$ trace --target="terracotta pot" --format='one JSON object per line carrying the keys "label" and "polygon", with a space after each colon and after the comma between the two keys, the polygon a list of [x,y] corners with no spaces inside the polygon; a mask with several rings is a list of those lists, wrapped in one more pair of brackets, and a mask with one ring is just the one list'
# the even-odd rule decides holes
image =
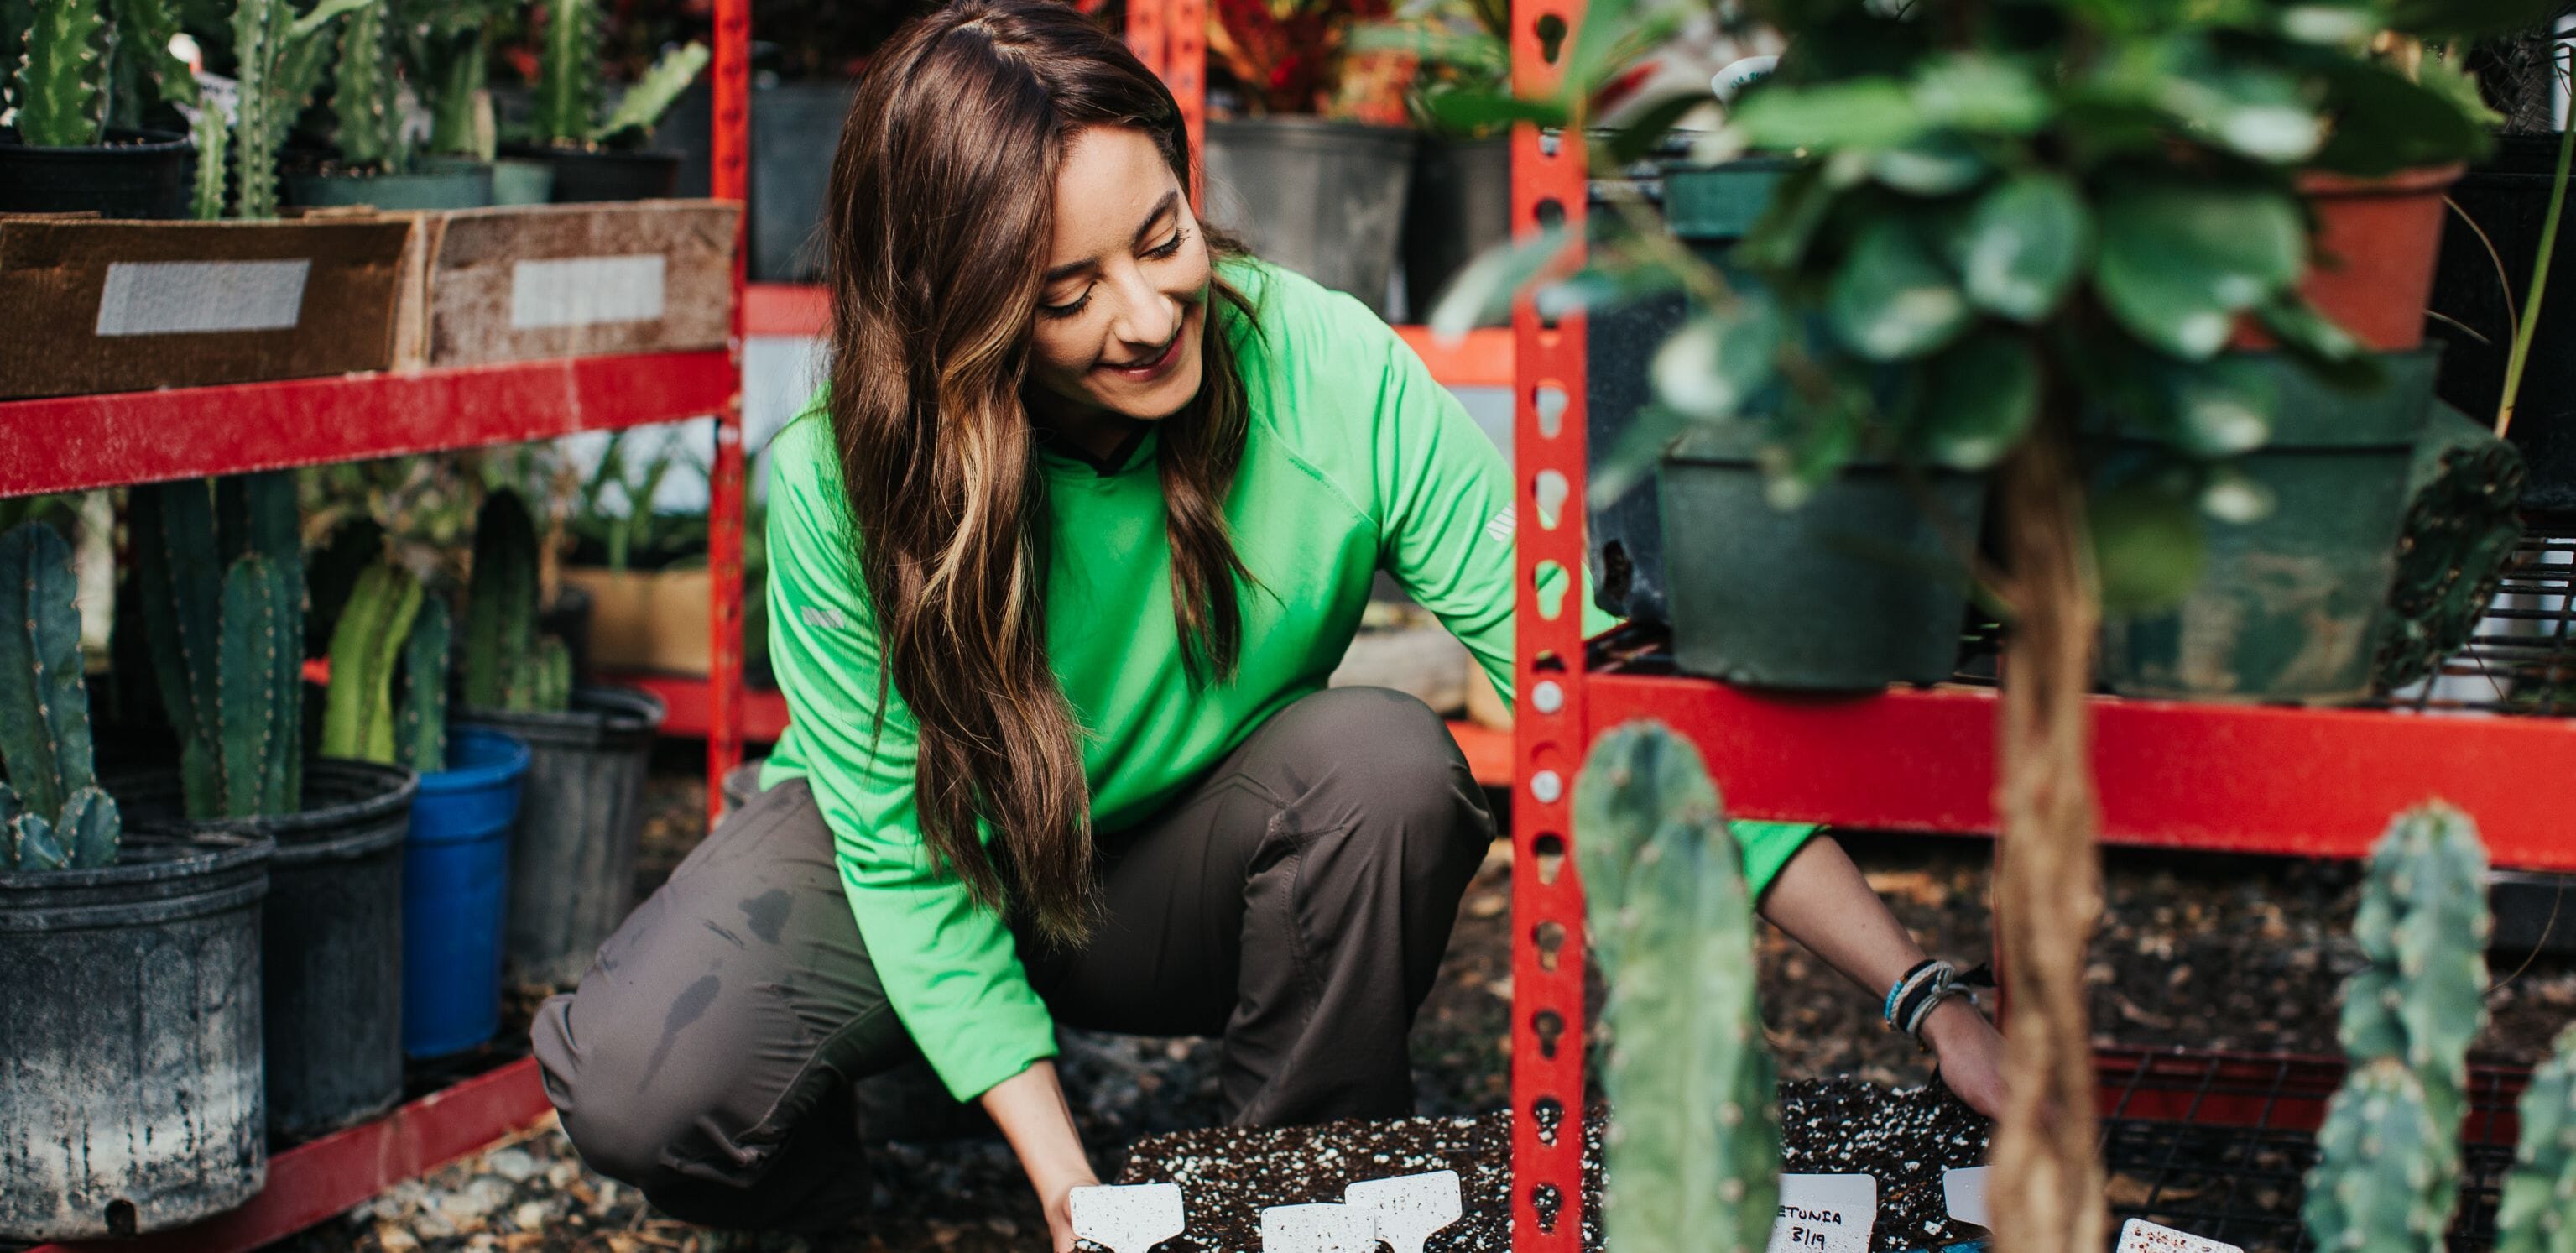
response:
{"label": "terracotta pot", "polygon": [[[2444,192],[2463,173],[2463,165],[2451,164],[2367,179],[2315,172],[2301,176],[2299,187],[2316,214],[2315,264],[2302,283],[2302,291],[2319,310],[2376,352],[2408,351],[2421,345],[2445,220]],[[2275,342],[2250,318],[2241,322],[2233,345],[2241,349],[2269,349]]]}

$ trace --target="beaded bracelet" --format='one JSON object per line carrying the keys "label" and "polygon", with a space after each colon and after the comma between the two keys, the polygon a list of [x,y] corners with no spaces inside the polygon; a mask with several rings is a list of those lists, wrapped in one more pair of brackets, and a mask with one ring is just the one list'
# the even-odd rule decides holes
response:
{"label": "beaded bracelet", "polygon": [[1957,971],[1949,963],[1935,959],[1928,959],[1908,969],[1891,988],[1882,1007],[1883,1019],[1891,1030],[1902,1030],[1915,1039],[1919,1047],[1928,1048],[1921,1036],[1922,1026],[1939,1004],[1955,996],[1966,996],[1974,1003],[1974,993],[1961,983]]}

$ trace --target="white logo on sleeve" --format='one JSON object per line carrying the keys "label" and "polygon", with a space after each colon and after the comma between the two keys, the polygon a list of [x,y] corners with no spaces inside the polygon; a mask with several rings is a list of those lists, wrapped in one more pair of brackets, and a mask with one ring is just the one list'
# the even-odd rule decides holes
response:
{"label": "white logo on sleeve", "polygon": [[1516,505],[1507,505],[1490,519],[1484,529],[1485,536],[1495,542],[1507,544],[1511,542],[1516,530]]}
{"label": "white logo on sleeve", "polygon": [[842,629],[846,624],[842,616],[835,610],[811,606],[805,606],[800,611],[802,619],[809,626],[827,629]]}

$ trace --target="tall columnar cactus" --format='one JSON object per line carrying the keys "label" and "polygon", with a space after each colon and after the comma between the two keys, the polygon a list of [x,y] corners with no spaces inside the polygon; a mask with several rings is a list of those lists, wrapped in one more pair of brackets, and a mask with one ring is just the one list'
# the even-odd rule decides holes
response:
{"label": "tall columnar cactus", "polygon": [[1576,856],[1585,887],[1588,927],[1610,992],[1603,1013],[1611,1035],[1603,1075],[1614,1119],[1607,1143],[1606,1244],[1625,1253],[1746,1253],[1765,1248],[1776,1217],[1780,1145],[1775,1068],[1761,1035],[1755,980],[1753,912],[1738,851],[1698,752],[1658,723],[1636,723],[1615,730],[1598,742],[1575,788]]}
{"label": "tall columnar cactus", "polygon": [[536,530],[528,510],[518,494],[505,490],[492,493],[478,512],[473,561],[466,608],[466,646],[462,697],[468,705],[484,708],[521,710],[562,708],[540,702],[547,668],[536,625],[538,591]]}
{"label": "tall columnar cactus", "polygon": [[[2341,1131],[2363,1126],[2357,1138],[2322,1135],[2324,1154],[2309,1181],[2306,1221],[2320,1248],[2430,1248],[2430,1242],[2402,1243],[2427,1230],[2437,1243],[2456,1208],[2462,1163],[2458,1138],[2466,1112],[2466,1050],[2485,1022],[2486,856],[2470,819],[2438,801],[2399,815],[2373,854],[2354,928],[2367,965],[2345,984],[2340,1036],[2352,1070],[2334,1108],[2347,1114]],[[2434,1132],[2428,1138],[2412,1135],[2406,1107],[2419,1107]],[[2401,1178],[2409,1188],[2392,1199],[2387,1188]],[[2399,1086],[2388,1076],[2402,1071],[2409,1083]],[[2388,1211],[2403,1200],[2403,1222]]]}
{"label": "tall columnar cactus", "polygon": [[666,53],[621,97],[617,107],[603,119],[600,114],[602,92],[597,72],[599,61],[599,0],[546,0],[542,55],[531,130],[539,143],[580,148],[601,143],[627,131],[649,131],[712,59],[706,46],[693,42]]}
{"label": "tall columnar cactus", "polygon": [[236,218],[271,218],[278,210],[277,160],[293,122],[317,89],[326,63],[332,24],[346,14],[382,0],[322,0],[309,12],[298,16],[289,0],[238,0],[233,25],[239,88],[233,152]]}
{"label": "tall columnar cactus", "polygon": [[512,707],[543,711],[562,711],[569,706],[573,677],[569,648],[563,640],[550,634],[540,639],[534,665],[523,676],[525,696],[523,702],[519,697],[518,690],[514,690]]}
{"label": "tall columnar cactus", "polygon": [[2429,1253],[2439,1247],[2457,1196],[2456,1171],[2440,1165],[2446,1155],[2456,1159],[2456,1133],[2442,1131],[2418,1075],[2396,1058],[2380,1058],[2353,1070],[2330,1104],[2319,1135],[2321,1159],[2308,1178],[2302,1217],[2318,1248],[2350,1253]]}
{"label": "tall columnar cactus", "polygon": [[2576,1253],[2576,1025],[2559,1035],[2552,1058],[2535,1072],[2519,1104],[2520,1139],[2513,1166],[2503,1181],[2497,1219],[2496,1253]]}
{"label": "tall columnar cactus", "polygon": [[302,784],[302,636],[304,608],[300,556],[293,555],[293,478],[283,473],[226,486],[222,510],[215,508],[201,479],[136,488],[132,516],[137,586],[144,600],[144,621],[165,710],[181,738],[181,773],[187,813],[194,818],[292,813],[299,809]]}
{"label": "tall columnar cactus", "polygon": [[387,169],[401,165],[400,106],[385,4],[369,3],[351,12],[340,28],[332,100],[337,146],[342,160],[352,168]]}
{"label": "tall columnar cactus", "polygon": [[113,864],[122,828],[115,803],[95,785],[94,756],[69,546],[48,524],[28,521],[0,535],[0,763],[9,781],[0,784],[0,871],[98,867]]}
{"label": "tall columnar cactus", "polygon": [[169,51],[173,39],[181,30],[173,0],[109,0],[112,24],[105,78],[107,94],[105,120],[110,127],[141,126],[146,98],[155,97],[196,106],[203,104],[191,68]]}
{"label": "tall columnar cactus", "polygon": [[415,619],[404,650],[403,692],[398,708],[397,753],[399,762],[422,774],[447,770],[447,715],[452,631],[450,614],[442,597],[426,596]]}
{"label": "tall columnar cactus", "polygon": [[517,0],[386,0],[392,7],[392,28],[400,32],[400,49],[405,75],[432,116],[425,152],[487,160],[494,156],[485,31],[494,22],[518,11]]}
{"label": "tall columnar cactus", "polygon": [[421,583],[408,572],[388,563],[366,570],[339,617],[331,644],[331,673],[321,745],[322,755],[396,764],[398,752],[392,678],[424,598]]}
{"label": "tall columnar cactus", "polygon": [[19,81],[20,100],[16,124],[24,143],[42,147],[88,146],[100,143],[104,122],[102,85],[106,23],[100,0],[34,0],[32,27],[25,32],[24,59]]}

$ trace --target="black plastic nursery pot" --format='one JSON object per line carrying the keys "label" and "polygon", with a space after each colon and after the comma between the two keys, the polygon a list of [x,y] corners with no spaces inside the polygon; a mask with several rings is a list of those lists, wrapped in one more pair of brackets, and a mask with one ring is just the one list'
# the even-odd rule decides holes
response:
{"label": "black plastic nursery pot", "polygon": [[[2282,354],[2248,354],[2265,363],[2278,392],[2269,441],[2237,462],[2239,470],[2273,498],[2267,515],[2242,525],[2206,520],[2207,558],[2197,585],[2178,606],[2154,614],[2104,621],[2099,675],[2113,690],[2128,696],[2323,704],[2354,701],[2370,695],[2419,439],[2431,418],[2439,348],[2381,356],[2387,374],[2381,387],[2364,394],[2334,390]],[[2122,459],[2156,455],[2148,443],[2127,443],[2114,453],[2107,470],[2116,476]]]}
{"label": "black plastic nursery pot", "polygon": [[667,198],[674,194],[679,174],[680,154],[666,151],[602,149],[597,150],[515,145],[503,147],[502,154],[513,159],[546,163],[552,169],[551,203],[590,203]]}
{"label": "black plastic nursery pot", "polygon": [[[1586,445],[1600,454],[1615,448],[1652,397],[1650,361],[1667,337],[1682,325],[1686,309],[1682,296],[1671,293],[1592,313],[1586,338]],[[1663,530],[1655,481],[1647,476],[1608,503],[1590,507],[1587,540],[1595,576],[1595,600],[1606,612],[1641,623],[1669,623],[1669,584],[1663,556]],[[1659,172],[1667,221],[1673,232],[1701,255],[1733,273],[1722,258],[1765,211],[1779,182],[1795,166],[1787,159],[1762,156],[1709,167],[1667,166]],[[1607,212],[1595,198],[1595,212]]]}
{"label": "black plastic nursery pot", "polygon": [[[2438,385],[2441,397],[2477,421],[2491,425],[2498,409],[2516,315],[2531,279],[2555,176],[2558,135],[2499,135],[2494,155],[2468,171],[2448,192],[2458,212],[2446,215],[2427,335],[2447,343]],[[2524,503],[2533,513],[2576,513],[2576,304],[2564,294],[2576,288],[2576,249],[2563,224],[2559,245],[2553,252],[2547,290],[2509,433],[2530,468]]]}
{"label": "black plastic nursery pot", "polygon": [[1410,129],[1295,117],[1265,117],[1208,123],[1204,157],[1211,221],[1239,232],[1257,255],[1330,288],[1352,294],[1380,316],[1389,316],[1388,298],[1404,216],[1416,136]]}
{"label": "black plastic nursery pot", "polygon": [[403,864],[418,776],[404,768],[352,760],[313,758],[305,766],[304,809],[296,814],[198,821],[180,819],[180,781],[169,772],[111,780],[108,786],[132,821],[174,823],[195,833],[228,832],[271,838],[276,850],[269,867],[271,887],[264,925],[264,986],[269,1127],[280,1139],[303,1140],[361,1122],[395,1105],[402,1091],[401,1017]]}
{"label": "black plastic nursery pot", "polygon": [[490,163],[461,160],[429,160],[413,171],[390,173],[307,172],[287,174],[283,183],[288,204],[307,207],[365,205],[384,210],[409,211],[436,211],[481,208],[494,204],[494,167]]}
{"label": "black plastic nursery pot", "polygon": [[1408,320],[1422,322],[1445,287],[1477,254],[1510,238],[1510,147],[1507,135],[1468,140],[1424,135],[1415,151],[1401,244]]}
{"label": "black plastic nursery pot", "polygon": [[179,835],[128,829],[115,866],[84,870],[0,874],[0,1092],[0,1241],[39,1241],[129,1235],[179,1226],[239,1206],[265,1186],[267,1161],[261,1042],[262,898],[268,893],[272,840],[259,836],[218,833]]}
{"label": "black plastic nursery pot", "polygon": [[511,981],[566,987],[576,984],[597,950],[632,908],[634,870],[640,850],[643,791],[654,734],[666,715],[662,701],[649,693],[626,688],[584,687],[574,690],[570,709],[559,714],[462,708],[451,715],[454,725],[488,727],[516,737],[528,745],[531,759],[522,783],[519,826],[511,857],[504,970]]}
{"label": "black plastic nursery pot", "polygon": [[193,143],[183,134],[154,130],[110,130],[106,145],[68,148],[35,147],[23,143],[14,129],[0,128],[0,213],[60,213],[94,211],[108,219],[178,219],[190,216],[195,160]]}
{"label": "black plastic nursery pot", "polygon": [[1975,535],[1988,492],[1985,476],[1909,467],[1876,458],[1856,460],[1797,509],[1776,509],[1768,498],[1754,430],[1735,426],[1688,435],[1662,460],[1659,487],[1673,652],[1680,670],[1750,687],[1821,692],[1874,691],[1895,683],[1929,684],[1949,678],[1957,665],[1970,581],[1962,554],[1949,537]]}

